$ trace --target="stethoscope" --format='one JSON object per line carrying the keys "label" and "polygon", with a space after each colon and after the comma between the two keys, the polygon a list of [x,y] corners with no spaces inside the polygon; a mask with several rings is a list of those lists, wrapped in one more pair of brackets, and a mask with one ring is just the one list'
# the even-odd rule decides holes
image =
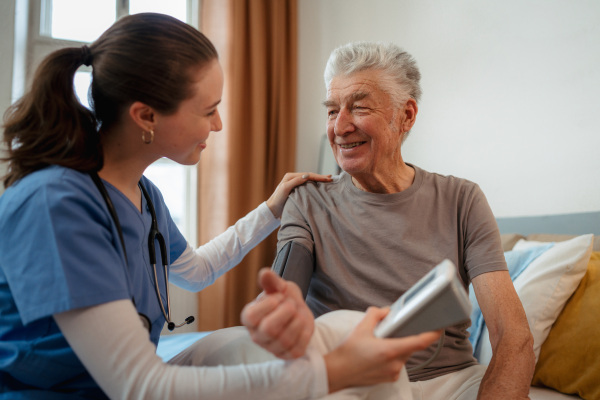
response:
{"label": "stethoscope", "polygon": [[[168,329],[172,331],[176,328],[192,323],[194,320],[194,316],[187,317],[184,322],[177,325],[169,319],[171,315],[168,272],[168,261],[166,256],[167,252],[165,241],[163,236],[159,230],[154,206],[149,194],[140,179],[138,185],[146,201],[151,217],[151,226],[148,238],[149,260],[153,270],[155,289],[161,310],[166,321]],[[113,203],[108,194],[105,187],[97,173],[90,173],[95,184],[99,190],[106,204],[117,229],[122,246],[126,261],[127,261],[127,254],[123,234],[116,210]],[[163,267],[167,299],[167,307],[165,308],[161,296],[157,276],[155,244],[158,240],[159,250]],[[140,317],[148,330],[152,328],[148,317],[140,313]]]}

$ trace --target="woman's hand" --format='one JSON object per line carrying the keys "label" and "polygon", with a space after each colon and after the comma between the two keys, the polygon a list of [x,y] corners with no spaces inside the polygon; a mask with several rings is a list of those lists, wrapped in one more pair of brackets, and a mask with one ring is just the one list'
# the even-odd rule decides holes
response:
{"label": "woman's hand", "polygon": [[268,268],[264,268],[259,273],[259,284],[264,291],[258,298],[244,307],[241,316],[241,321],[247,328],[253,341],[276,356],[283,359],[291,359],[301,357],[305,352],[314,330],[314,317],[305,302],[299,288],[295,283],[284,280]]}
{"label": "woman's hand", "polygon": [[358,324],[345,341],[338,347],[324,356],[328,375],[330,393],[352,386],[364,386],[397,380],[406,361],[415,351],[423,350],[440,337],[442,331],[422,333],[418,335],[401,338],[392,338],[384,339],[376,338],[373,334],[374,329],[390,310],[370,307],[362,321]]}
{"label": "woman's hand", "polygon": [[282,180],[277,187],[274,192],[267,201],[267,205],[276,218],[280,218],[282,214],[285,203],[292,189],[304,183],[309,180],[320,182],[332,182],[331,175],[323,175],[312,173],[286,173]]}

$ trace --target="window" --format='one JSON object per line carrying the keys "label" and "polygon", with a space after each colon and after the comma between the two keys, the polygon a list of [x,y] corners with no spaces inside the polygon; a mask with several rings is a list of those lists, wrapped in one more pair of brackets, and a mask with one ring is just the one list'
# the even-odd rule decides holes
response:
{"label": "window", "polygon": [[[157,12],[170,15],[197,27],[198,23],[198,0],[36,0],[31,2],[30,10],[32,23],[29,27],[28,38],[28,65],[30,69],[26,71],[27,80],[31,79],[39,62],[50,52],[63,47],[76,47],[91,43],[116,20],[125,15],[143,12]],[[196,245],[196,167],[183,166],[166,159],[160,159],[148,168],[145,175],[159,187],[175,221],[181,231],[192,245]],[[87,96],[91,75],[91,68],[83,66],[77,71],[74,79],[75,91],[82,104],[89,108]]]}
{"label": "window", "polygon": [[170,15],[188,23],[188,0],[130,0],[126,1],[120,0],[42,0],[40,34],[56,39],[62,39],[80,42],[92,42],[120,16],[145,12],[156,12]]}

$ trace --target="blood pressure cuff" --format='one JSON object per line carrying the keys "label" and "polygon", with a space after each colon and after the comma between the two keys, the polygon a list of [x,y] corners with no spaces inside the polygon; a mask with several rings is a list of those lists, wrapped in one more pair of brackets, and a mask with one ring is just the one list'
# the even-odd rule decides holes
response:
{"label": "blood pressure cuff", "polygon": [[314,261],[311,253],[303,246],[295,242],[291,241],[284,245],[278,253],[272,267],[273,271],[286,280],[294,282],[299,286],[305,299],[307,295],[311,279],[314,269]]}

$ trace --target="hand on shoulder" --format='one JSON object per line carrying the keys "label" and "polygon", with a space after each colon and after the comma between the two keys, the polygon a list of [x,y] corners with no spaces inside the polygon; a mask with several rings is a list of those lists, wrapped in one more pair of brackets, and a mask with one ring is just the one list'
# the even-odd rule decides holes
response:
{"label": "hand on shoulder", "polygon": [[267,205],[276,218],[280,218],[282,214],[285,203],[289,195],[294,188],[310,180],[318,182],[331,182],[332,180],[331,175],[323,175],[312,173],[286,173],[282,180],[277,187],[274,192],[267,201]]}

